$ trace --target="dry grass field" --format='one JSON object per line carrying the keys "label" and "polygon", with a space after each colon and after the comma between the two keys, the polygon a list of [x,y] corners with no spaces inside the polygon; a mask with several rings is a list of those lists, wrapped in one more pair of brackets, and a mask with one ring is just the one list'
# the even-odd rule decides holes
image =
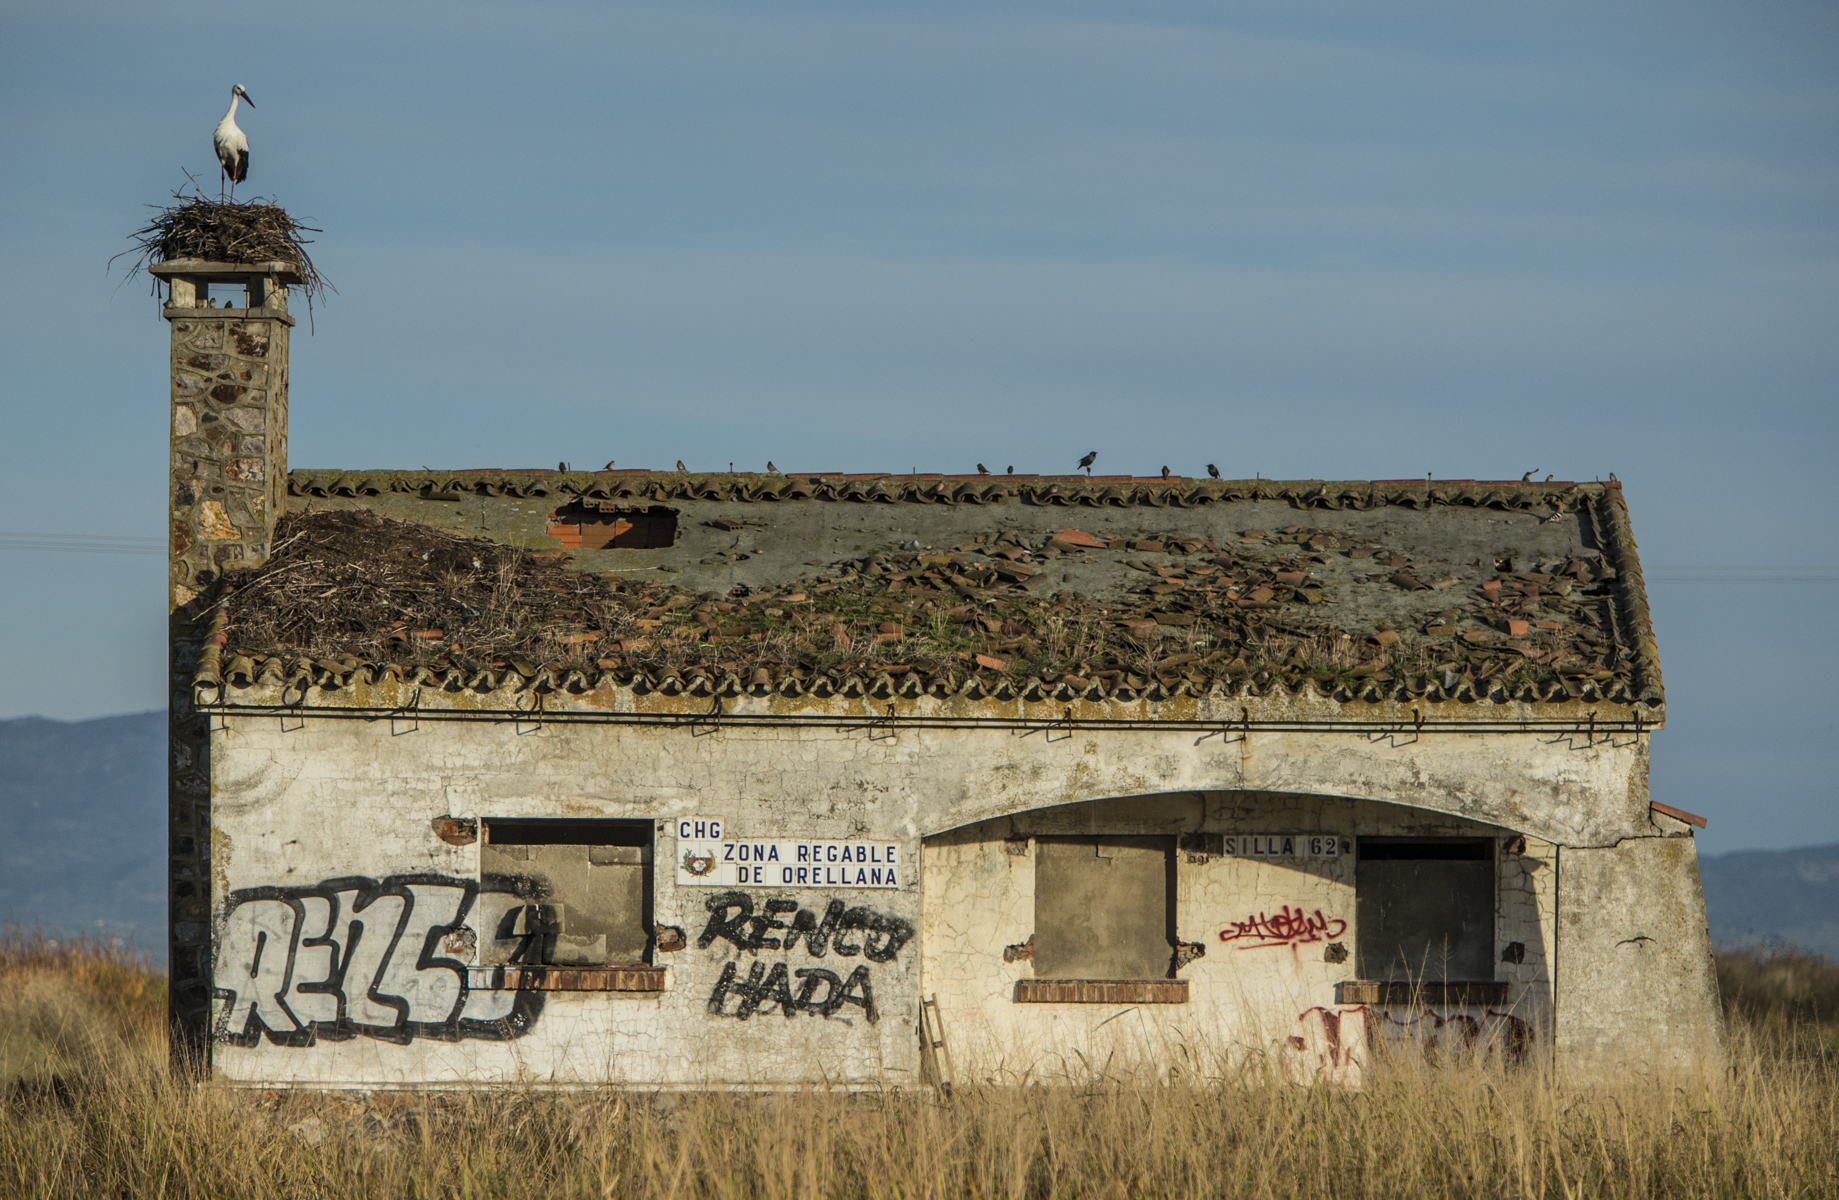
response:
{"label": "dry grass field", "polygon": [[1249,1067],[1223,1083],[1140,1084],[1126,1081],[1034,1088],[961,1088],[949,1099],[926,1095],[657,1096],[531,1093],[316,1095],[195,1088],[167,1069],[163,978],[121,951],[15,934],[0,945],[0,1196],[9,1197],[911,1197],[1236,1196],[1253,1197],[1839,1196],[1839,967],[1815,958],[1762,951],[1726,955],[1721,965],[1734,1049],[1726,1076],[1691,1086],[1637,1083],[1567,1087],[1534,1073],[1393,1063],[1360,1093],[1297,1085]]}

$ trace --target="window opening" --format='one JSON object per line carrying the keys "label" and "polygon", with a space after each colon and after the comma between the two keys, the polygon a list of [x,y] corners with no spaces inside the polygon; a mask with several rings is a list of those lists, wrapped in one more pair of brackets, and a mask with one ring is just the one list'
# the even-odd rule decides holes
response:
{"label": "window opening", "polygon": [[552,516],[553,523],[545,532],[561,541],[564,549],[637,549],[666,548],[674,545],[677,537],[677,511],[665,506],[631,507],[603,507],[577,500],[557,510]]}
{"label": "window opening", "polygon": [[1175,952],[1174,911],[1174,839],[1169,837],[1087,836],[1083,837],[1040,837],[1035,840],[1035,925],[1032,960],[1036,977],[1063,979],[1169,979]]}
{"label": "window opening", "polygon": [[652,822],[643,821],[585,820],[486,820],[480,852],[482,891],[479,898],[481,926],[480,962],[487,965],[536,964],[567,966],[637,965],[649,961],[652,937]]}
{"label": "window opening", "polygon": [[1363,837],[1358,840],[1356,872],[1356,924],[1357,972],[1362,979],[1422,982],[1483,981],[1493,980],[1496,894],[1494,838],[1375,838]]}

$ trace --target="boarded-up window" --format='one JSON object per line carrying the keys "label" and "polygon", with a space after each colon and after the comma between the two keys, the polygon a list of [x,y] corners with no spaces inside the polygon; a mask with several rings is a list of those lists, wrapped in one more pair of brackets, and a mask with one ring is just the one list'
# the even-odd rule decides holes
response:
{"label": "boarded-up window", "polygon": [[675,543],[677,532],[677,512],[665,506],[600,509],[577,501],[563,507],[553,514],[554,523],[547,530],[548,535],[558,539],[565,549],[645,549],[670,547]]}
{"label": "boarded-up window", "polygon": [[1033,966],[1037,977],[1073,979],[1153,979],[1170,977],[1173,956],[1173,839],[1164,837],[1087,836],[1036,838]]}
{"label": "boarded-up window", "polygon": [[1363,838],[1359,839],[1356,881],[1356,916],[1357,972],[1363,979],[1432,982],[1493,980],[1495,902],[1495,840],[1487,838]]}
{"label": "boarded-up window", "polygon": [[650,910],[652,826],[649,821],[556,820],[534,821],[487,821],[480,851],[482,881],[495,888],[480,894],[480,962],[486,964],[625,965],[645,962],[650,948],[652,919]]}

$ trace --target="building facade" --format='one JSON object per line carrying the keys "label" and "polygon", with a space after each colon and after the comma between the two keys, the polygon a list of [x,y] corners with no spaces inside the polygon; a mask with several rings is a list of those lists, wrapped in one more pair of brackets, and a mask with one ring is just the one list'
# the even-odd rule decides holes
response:
{"label": "building facade", "polygon": [[[1719,1054],[1717,999],[1692,834],[1704,822],[1649,798],[1646,765],[1665,702],[1627,509],[1615,483],[1353,482],[651,471],[289,472],[286,462],[286,276],[279,266],[176,263],[160,268],[173,282],[173,1015],[219,1079],[268,1086],[621,1085],[643,1087],[917,1086],[957,1078],[1023,1081],[1128,1069],[1219,1076],[1247,1063],[1348,1082],[1387,1049],[1574,1070],[1689,1069]],[[239,286],[243,308],[210,307],[212,287]]]}

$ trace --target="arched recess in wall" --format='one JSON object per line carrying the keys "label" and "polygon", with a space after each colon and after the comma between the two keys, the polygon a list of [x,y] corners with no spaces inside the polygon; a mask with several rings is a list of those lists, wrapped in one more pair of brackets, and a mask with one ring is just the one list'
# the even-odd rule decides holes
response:
{"label": "arched recess in wall", "polygon": [[1356,733],[1278,740],[1243,760],[1233,746],[1213,750],[1189,733],[1081,733],[1062,759],[1044,754],[1021,760],[1012,749],[971,742],[931,745],[911,764],[924,778],[918,821],[923,835],[1045,807],[1133,795],[1223,793],[1332,797],[1404,807],[1499,826],[1565,846],[1612,846],[1625,837],[1653,835],[1646,786],[1646,739],[1588,745],[1583,738],[1550,740],[1544,735],[1426,735],[1413,744],[1397,746]]}

